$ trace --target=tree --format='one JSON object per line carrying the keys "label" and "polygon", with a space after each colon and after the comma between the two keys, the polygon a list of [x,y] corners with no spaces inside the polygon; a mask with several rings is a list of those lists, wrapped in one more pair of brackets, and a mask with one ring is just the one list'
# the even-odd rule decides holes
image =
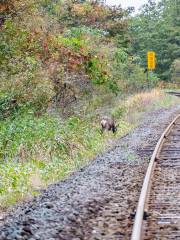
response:
{"label": "tree", "polygon": [[146,54],[148,50],[152,50],[156,52],[157,56],[157,72],[161,79],[166,80],[170,80],[170,68],[175,59],[177,59],[180,57],[179,48],[180,39],[179,30],[179,11],[180,5],[178,4],[179,0],[176,0],[176,4],[173,4],[172,0],[163,0],[158,4],[151,0],[149,0],[148,3],[143,6],[140,14],[132,19],[131,29],[130,29],[132,40],[132,47],[131,52],[139,56],[141,60],[140,63],[144,68],[146,65]]}

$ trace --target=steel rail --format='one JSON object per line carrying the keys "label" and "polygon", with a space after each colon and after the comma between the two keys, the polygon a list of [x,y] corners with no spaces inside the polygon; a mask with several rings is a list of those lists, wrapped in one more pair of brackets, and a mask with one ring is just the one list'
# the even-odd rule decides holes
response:
{"label": "steel rail", "polygon": [[180,91],[168,91],[165,93],[171,94],[169,95],[173,95],[179,97],[180,97]]}
{"label": "steel rail", "polygon": [[152,179],[155,167],[156,167],[156,163],[158,159],[159,154],[162,148],[164,142],[171,130],[175,124],[178,118],[180,118],[180,114],[178,114],[165,130],[161,136],[156,146],[151,158],[146,174],[141,191],[138,204],[136,211],[135,221],[134,222],[133,229],[131,237],[131,240],[140,240],[142,239],[142,235],[143,219],[146,213],[147,213],[147,209],[145,209],[152,182]]}

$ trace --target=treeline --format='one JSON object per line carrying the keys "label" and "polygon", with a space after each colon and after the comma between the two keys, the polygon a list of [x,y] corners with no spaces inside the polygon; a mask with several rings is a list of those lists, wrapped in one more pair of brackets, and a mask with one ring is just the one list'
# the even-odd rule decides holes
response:
{"label": "treeline", "polygon": [[160,79],[164,80],[169,81],[173,80],[180,83],[180,78],[178,74],[180,66],[180,0],[162,0],[158,3],[154,2],[156,1],[149,0],[148,3],[143,6],[139,14],[131,19],[130,29],[132,42],[132,47],[131,52],[137,56],[138,56],[137,62],[144,67],[146,66],[146,58],[145,58],[147,50],[152,50],[156,52],[157,56],[157,69],[156,71]]}
{"label": "treeline", "polygon": [[[1,113],[8,112],[7,116],[11,110],[27,103],[39,111],[42,111],[48,107],[51,102],[54,102],[63,109],[70,104],[78,99],[100,87],[115,94],[142,89],[148,86],[154,86],[159,79],[168,80],[177,79],[177,74],[174,74],[179,65],[179,7],[178,0],[173,5],[171,0],[162,0],[158,4],[150,0],[142,9],[139,15],[131,18],[132,8],[124,10],[119,6],[115,7],[111,7],[100,1],[46,0],[41,0],[37,1],[33,0],[24,1],[10,0],[2,0],[0,4],[1,31],[0,36],[0,79]],[[146,83],[146,76],[144,72],[146,65],[146,54],[148,50],[154,50],[157,54],[157,69],[153,75],[151,75],[150,83]]]}

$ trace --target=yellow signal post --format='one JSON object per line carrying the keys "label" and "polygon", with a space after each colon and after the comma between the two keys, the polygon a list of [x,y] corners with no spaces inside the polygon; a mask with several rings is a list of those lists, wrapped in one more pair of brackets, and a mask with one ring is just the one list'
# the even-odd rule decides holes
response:
{"label": "yellow signal post", "polygon": [[148,74],[149,76],[149,70],[150,72],[150,76],[152,75],[152,71],[156,68],[156,53],[153,51],[148,51],[147,54],[147,82],[149,87],[150,85],[150,84],[148,77],[149,78]]}
{"label": "yellow signal post", "polygon": [[156,55],[154,51],[148,51],[147,56],[147,58],[148,62],[147,60],[148,70],[150,70],[151,71],[155,69],[156,67]]}

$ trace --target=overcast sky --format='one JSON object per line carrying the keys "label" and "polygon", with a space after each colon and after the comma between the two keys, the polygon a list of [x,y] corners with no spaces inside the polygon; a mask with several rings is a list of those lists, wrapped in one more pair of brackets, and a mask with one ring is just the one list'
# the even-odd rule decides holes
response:
{"label": "overcast sky", "polygon": [[[130,6],[134,6],[136,11],[136,13],[138,9],[144,4],[148,2],[148,0],[106,0],[106,3],[109,5],[117,5],[122,4],[120,5],[124,8],[126,8]],[[158,0],[155,1],[158,2]]]}

